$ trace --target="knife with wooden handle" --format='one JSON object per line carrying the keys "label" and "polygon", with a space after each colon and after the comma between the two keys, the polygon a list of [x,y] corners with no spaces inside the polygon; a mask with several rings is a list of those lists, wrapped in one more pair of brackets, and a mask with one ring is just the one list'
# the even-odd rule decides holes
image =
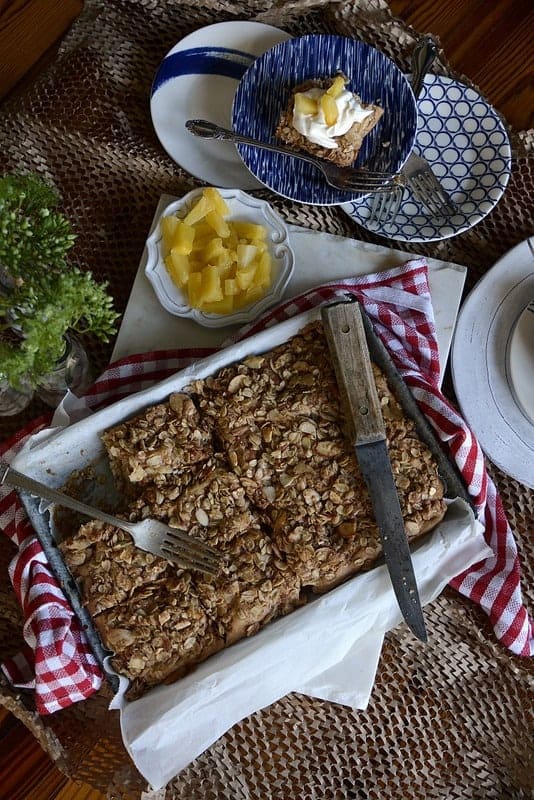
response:
{"label": "knife with wooden handle", "polygon": [[406,622],[414,634],[422,641],[427,642],[427,635],[402,514],[387,447],[385,428],[373,373],[359,305],[356,301],[343,301],[323,307],[321,312],[323,324],[334,366],[340,392],[352,430],[351,434],[357,459],[368,489],[377,524],[379,529],[386,563],[400,609]]}

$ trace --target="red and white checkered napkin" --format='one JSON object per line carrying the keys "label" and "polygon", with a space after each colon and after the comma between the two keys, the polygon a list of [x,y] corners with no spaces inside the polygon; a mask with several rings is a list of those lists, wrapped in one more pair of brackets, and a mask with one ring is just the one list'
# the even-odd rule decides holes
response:
{"label": "red and white checkered napkin", "polygon": [[[455,589],[479,604],[488,615],[499,640],[515,654],[534,655],[533,628],[522,602],[517,547],[497,492],[486,471],[482,452],[462,418],[439,391],[439,358],[425,260],[419,259],[385,272],[323,285],[280,305],[240,332],[239,340],[301,312],[351,292],[360,300],[403,377],[441,440],[456,460],[485,529],[485,538],[495,554],[458,576],[453,582]],[[24,634],[28,649],[1,666],[14,685],[35,687],[37,708],[40,713],[50,713],[88,696],[99,688],[102,677],[77,621],[46,565],[46,561],[15,493],[0,486],[0,525],[20,549],[11,564],[10,574],[25,617]],[[100,407],[165,378],[195,360],[211,353],[209,348],[162,351],[127,358],[110,366],[86,396],[90,408]],[[9,461],[30,435],[45,426],[46,420],[39,420],[3,447],[3,457]]]}
{"label": "red and white checkered napkin", "polygon": [[[4,485],[0,489],[0,526],[18,548],[18,553],[10,563],[9,574],[22,610],[24,621],[23,633],[26,644],[18,654],[0,666],[12,684],[20,688],[34,689],[36,708],[39,713],[51,713],[88,697],[101,686],[102,678],[101,670],[90,649],[80,624],[49,568],[46,557],[20,502],[17,494]],[[45,426],[44,418],[29,426],[2,449],[4,458],[9,461],[29,436]]]}

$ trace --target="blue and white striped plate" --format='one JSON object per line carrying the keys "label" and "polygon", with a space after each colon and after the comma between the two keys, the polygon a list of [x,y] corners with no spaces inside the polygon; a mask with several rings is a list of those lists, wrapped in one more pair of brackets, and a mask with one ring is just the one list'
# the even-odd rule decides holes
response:
{"label": "blue and white striped plate", "polygon": [[345,212],[368,231],[397,241],[418,242],[442,240],[461,233],[473,227],[491,211],[503,194],[510,176],[511,162],[511,148],[506,130],[496,112],[475,90],[445,76],[427,75],[418,103],[419,120],[414,152],[429,160],[435,174],[458,207],[458,213],[448,219],[436,219],[406,190],[398,214],[393,222],[379,223],[370,221],[372,199],[352,203],[342,206]]}
{"label": "blue and white striped plate", "polygon": [[[268,142],[275,142],[275,131],[279,118],[287,106],[294,87],[306,80],[332,77],[341,70],[348,78],[350,90],[360,95],[364,102],[378,104],[385,110],[381,120],[365,138],[356,162],[371,169],[398,172],[411,152],[417,128],[417,113],[415,100],[406,77],[387,56],[369,45],[346,37],[327,35],[306,35],[276,45],[254,61],[244,74],[235,95],[232,112],[233,129],[240,133]],[[283,197],[313,205],[336,205],[358,197],[328,186],[318,170],[311,165],[293,158],[244,145],[237,146],[245,164],[259,181]]]}
{"label": "blue and white striped plate", "polygon": [[258,188],[260,184],[243,164],[234,145],[230,143],[203,140],[193,136],[185,128],[185,120],[192,118],[204,118],[223,126],[230,127],[232,101],[240,79],[255,58],[276,44],[289,38],[289,34],[277,28],[260,23],[244,21],[230,21],[206,26],[185,37],[169,51],[158,68],[152,86],[150,108],[154,128],[161,144],[174,161],[197,178],[215,186],[246,189]]}

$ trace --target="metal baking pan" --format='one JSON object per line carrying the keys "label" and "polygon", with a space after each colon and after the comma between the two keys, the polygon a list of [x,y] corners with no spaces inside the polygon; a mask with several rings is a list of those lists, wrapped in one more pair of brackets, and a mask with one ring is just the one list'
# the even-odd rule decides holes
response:
{"label": "metal baking pan", "polygon": [[[178,391],[196,379],[212,375],[221,368],[252,354],[260,354],[294,337],[307,323],[320,319],[320,309],[314,309],[275,326],[242,342],[225,349],[192,365],[150,388],[117,402],[102,410],[61,430],[57,430],[47,439],[37,441],[32,447],[26,447],[13,461],[12,467],[55,488],[63,488],[73,473],[83,476],[84,472],[91,473],[91,479],[79,481],[77,486],[81,500],[114,510],[110,497],[113,493],[113,481],[100,438],[103,431],[139,413],[148,406],[163,401],[172,391]],[[59,527],[55,514],[40,500],[21,491],[21,499],[54,573],[82,626],[95,656],[115,691],[119,680],[104,667],[104,659],[112,654],[104,647],[90,615],[84,606],[76,583],[68,569],[57,546],[64,522]],[[418,434],[435,456],[446,497],[451,499],[460,498],[472,505],[459,473],[444,451],[395,366],[367,316],[362,313],[371,358],[383,371],[392,390],[407,416],[414,421]]]}

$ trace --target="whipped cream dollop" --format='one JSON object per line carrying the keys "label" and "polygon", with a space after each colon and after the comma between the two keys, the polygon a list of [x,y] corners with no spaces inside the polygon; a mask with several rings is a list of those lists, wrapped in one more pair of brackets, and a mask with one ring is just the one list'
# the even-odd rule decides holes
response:
{"label": "whipped cream dollop", "polygon": [[301,93],[317,102],[317,112],[313,114],[300,113],[294,107],[292,124],[296,130],[311,142],[319,146],[330,149],[338,148],[336,138],[347,133],[355,122],[360,122],[373,113],[373,110],[364,109],[358,96],[345,89],[335,99],[338,111],[336,122],[329,126],[325,120],[324,114],[320,106],[320,98],[325,93],[324,89],[314,87]]}

